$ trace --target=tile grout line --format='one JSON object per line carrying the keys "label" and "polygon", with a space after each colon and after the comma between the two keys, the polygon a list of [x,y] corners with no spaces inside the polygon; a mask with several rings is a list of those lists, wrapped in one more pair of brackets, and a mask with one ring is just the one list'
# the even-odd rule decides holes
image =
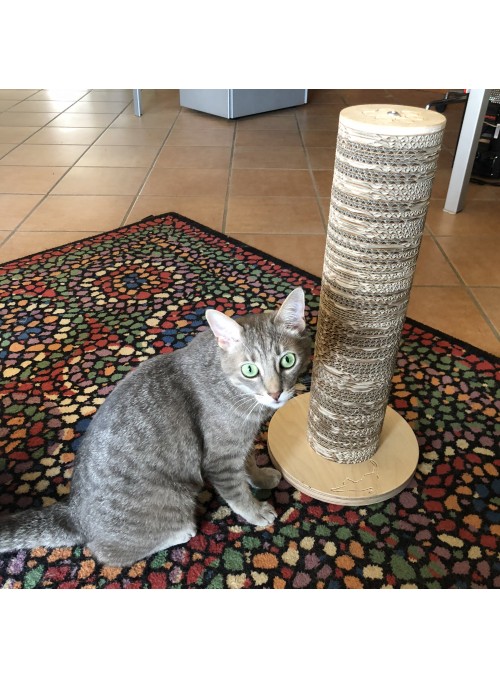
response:
{"label": "tile grout line", "polygon": [[[50,188],[49,191],[44,194],[33,194],[35,195],[44,195],[25,216],[1,243],[2,246],[7,243],[14,234],[19,230],[22,225],[34,212],[43,202],[47,197],[52,189],[67,173],[67,172],[60,177],[59,181]],[[47,127],[50,122],[60,115],[60,112],[58,114],[35,132],[30,135],[16,146],[3,157],[7,157],[10,153],[26,143],[29,139],[37,134],[43,129]],[[87,95],[92,90],[90,90],[79,99],[71,104],[72,105],[80,101],[82,97]],[[30,100],[33,95],[28,96],[19,103]],[[25,193],[20,195],[34,195]],[[36,94],[43,90],[39,90],[34,94]],[[68,170],[72,168],[72,165]],[[66,108],[63,112],[65,112]]]}
{"label": "tile grout line", "polygon": [[[468,286],[467,289],[468,294],[476,305],[489,326],[490,326],[495,337],[500,341],[500,333],[494,324],[490,319],[488,315],[475,295],[474,292],[475,287]],[[475,286],[479,289],[481,289],[486,286]]]}
{"label": "tile grout line", "polygon": [[[38,209],[53,190],[62,180],[81,158],[97,141],[130,104],[131,100],[126,103],[126,104],[122,110],[111,120],[107,127],[103,128],[77,128],[80,129],[102,129],[102,131],[87,148],[73,163],[49,189],[30,211],[25,216],[1,243],[0,243],[2,247],[10,240],[12,236],[18,232],[20,228],[31,215]],[[51,122],[61,115],[66,109],[59,113],[53,118],[35,132],[27,137],[22,143],[15,147],[25,144],[27,140],[42,130],[48,127],[50,122]],[[80,102],[82,98],[86,96],[94,90],[89,90],[70,105],[74,105]],[[22,101],[26,101],[35,95],[31,95]],[[6,157],[15,149],[11,149],[5,157]],[[29,194],[18,194],[21,195],[31,195]],[[39,194],[30,194],[34,196]],[[41,91],[43,90],[39,90],[35,94]],[[52,144],[56,146],[60,144]]]}
{"label": "tile grout line", "polygon": [[[47,193],[43,194],[34,194],[37,195],[43,195],[43,196],[32,209],[17,225],[1,243],[3,245],[10,237],[41,204],[47,196]],[[28,136],[20,142],[13,145],[15,146],[0,159],[6,158],[11,153],[21,146],[25,144],[27,140],[36,134],[49,124],[47,123],[35,132]],[[15,103],[14,107],[21,103],[32,100],[31,98],[43,90],[37,90],[36,92]],[[57,114],[49,122],[56,118],[59,114],[66,111],[68,109],[62,109],[64,110]],[[68,108],[75,104],[77,102],[73,102],[68,105]],[[2,112],[9,112],[12,107]],[[28,194],[19,194],[22,195],[30,195]],[[9,165],[1,165],[5,167]],[[82,97],[87,95],[85,93]]]}
{"label": "tile grout line", "polygon": [[295,117],[299,136],[301,143],[305,156],[307,164],[307,167],[314,191],[316,200],[317,207],[318,207],[325,234],[327,233],[328,223],[328,219],[325,218],[322,207],[321,200],[314,175],[308,151],[304,141],[302,131],[295,112]]}
{"label": "tile grout line", "polygon": [[431,232],[431,236],[436,246],[443,256],[446,262],[457,277],[462,287],[466,292],[473,304],[477,309],[497,340],[500,340],[500,335],[484,310],[475,297],[470,288],[463,278],[459,271],[448,256],[432,231]]}
{"label": "tile grout line", "polygon": [[122,220],[119,226],[124,226],[126,225],[130,215],[136,204],[146,183],[154,170],[159,156],[164,148],[167,141],[174,128],[183,108],[179,106],[179,110],[173,122],[167,132],[151,164],[149,170],[146,174],[144,179],[140,186]]}
{"label": "tile grout line", "polygon": [[[459,271],[455,266],[438,240],[439,237],[454,237],[452,236],[440,236],[434,233],[433,229],[425,224],[434,243],[450,268],[455,274],[461,286],[465,291],[487,325],[491,330],[496,339],[500,340],[500,335],[472,291],[470,287],[465,281]],[[457,148],[449,148],[443,143],[441,150],[453,156]],[[451,167],[446,167],[447,172],[451,172]],[[435,200],[442,200],[439,198],[435,198]],[[437,288],[442,286],[433,286]],[[431,200],[433,199],[431,194]]]}
{"label": "tile grout line", "polygon": [[235,120],[234,122],[232,143],[228,171],[228,178],[224,203],[224,208],[222,222],[221,226],[223,235],[227,232],[227,217],[229,204],[229,200],[232,183],[233,160],[235,151],[236,135],[238,127],[238,120]]}
{"label": "tile grout line", "polygon": [[[118,117],[123,114],[126,109],[130,106],[132,100],[128,100],[121,110],[117,112],[115,116],[108,124],[106,128],[98,128],[103,130],[86,149],[74,162],[52,187],[50,188],[49,192],[45,193],[41,199],[20,222],[13,231],[11,231],[7,237],[1,242],[1,245],[5,244],[10,238],[33,213],[43,202],[50,194],[53,190],[67,174],[69,170],[74,168],[76,164],[90,148],[94,147],[97,142],[105,132],[109,130]],[[139,189],[139,193],[134,196],[132,194],[133,203],[126,214],[127,217],[136,201],[139,194],[143,187],[146,180],[149,175],[149,173]],[[42,127],[32,134],[36,134],[42,129],[48,126],[50,122],[66,111],[62,111]],[[171,130],[169,130],[158,152],[152,162],[154,164]],[[85,194],[64,194],[67,195],[73,195],[79,197],[85,196]],[[94,90],[89,90],[87,93],[82,95],[81,99],[89,94]],[[81,100],[77,100],[70,105],[74,105]],[[96,128],[80,128],[83,129],[98,129]],[[43,231],[46,232],[60,232],[58,231]],[[60,144],[47,144],[50,145],[54,145],[58,146]],[[101,229],[95,233],[103,232]],[[116,169],[116,167],[110,167],[110,169]],[[116,194],[108,194],[112,197]],[[178,113],[175,120],[177,120],[179,113]],[[31,134],[25,141],[31,137]],[[30,195],[28,194],[19,194],[22,195]]]}

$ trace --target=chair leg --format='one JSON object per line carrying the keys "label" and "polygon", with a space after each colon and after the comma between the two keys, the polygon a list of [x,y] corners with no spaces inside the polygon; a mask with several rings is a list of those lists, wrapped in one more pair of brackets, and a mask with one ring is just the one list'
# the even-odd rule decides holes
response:
{"label": "chair leg", "polygon": [[142,115],[141,106],[141,90],[137,89],[133,89],[135,90],[132,90],[133,94],[133,99],[134,113],[137,117]]}

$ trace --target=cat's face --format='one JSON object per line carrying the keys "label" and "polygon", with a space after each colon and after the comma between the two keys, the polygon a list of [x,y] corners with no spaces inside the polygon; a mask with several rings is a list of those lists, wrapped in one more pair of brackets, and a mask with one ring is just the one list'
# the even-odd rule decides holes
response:
{"label": "cat's face", "polygon": [[243,393],[254,397],[258,403],[277,410],[293,396],[298,377],[306,371],[310,363],[311,351],[311,343],[304,319],[304,294],[301,288],[297,288],[287,298],[278,311],[260,314],[252,314],[234,319],[212,310],[207,311],[207,319],[221,349],[221,362],[222,368],[231,383]]}

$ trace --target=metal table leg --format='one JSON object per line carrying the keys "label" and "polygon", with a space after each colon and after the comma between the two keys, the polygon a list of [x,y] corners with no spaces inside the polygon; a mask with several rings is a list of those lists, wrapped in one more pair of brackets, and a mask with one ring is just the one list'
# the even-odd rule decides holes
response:
{"label": "metal table leg", "polygon": [[481,89],[470,89],[453,166],[444,207],[444,211],[455,214],[463,209],[467,189],[482,128],[491,90]]}
{"label": "metal table leg", "polygon": [[139,89],[134,89],[132,90],[133,94],[133,99],[134,113],[137,117],[142,115],[141,106],[141,90]]}

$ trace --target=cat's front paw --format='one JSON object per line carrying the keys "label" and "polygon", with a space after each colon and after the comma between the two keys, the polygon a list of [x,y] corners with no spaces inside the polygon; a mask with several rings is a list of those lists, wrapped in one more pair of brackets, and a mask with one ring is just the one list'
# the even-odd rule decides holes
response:
{"label": "cat's front paw", "polygon": [[253,487],[260,489],[272,489],[278,486],[282,476],[280,472],[276,469],[268,467],[265,467],[253,472],[250,478],[250,482]]}
{"label": "cat's front paw", "polygon": [[265,526],[269,525],[273,523],[277,517],[277,514],[273,506],[267,502],[260,502],[258,506],[254,512],[250,515],[244,516],[247,521],[257,526]]}

